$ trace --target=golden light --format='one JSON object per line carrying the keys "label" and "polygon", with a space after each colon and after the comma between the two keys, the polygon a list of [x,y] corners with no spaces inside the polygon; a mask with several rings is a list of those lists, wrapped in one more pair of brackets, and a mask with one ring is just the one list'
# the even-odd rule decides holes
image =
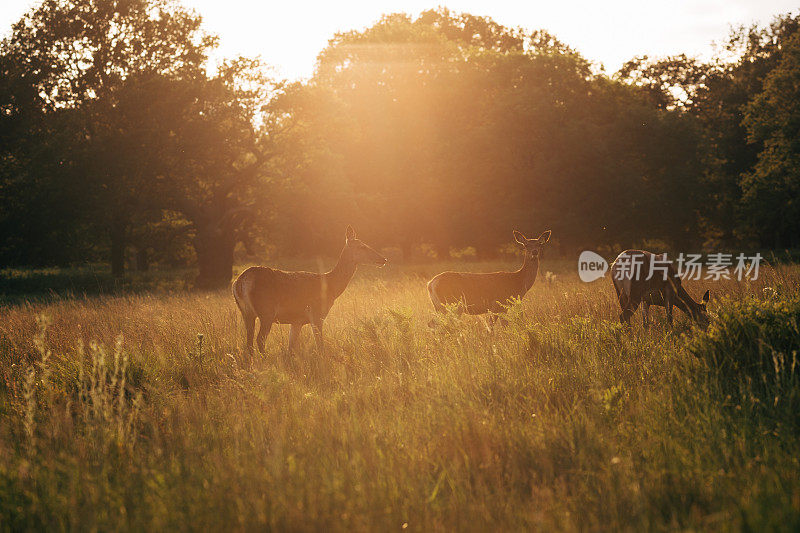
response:
{"label": "golden light", "polygon": [[[441,5],[455,11],[490,17],[505,26],[547,30],[597,64],[603,64],[608,72],[614,72],[628,59],[637,55],[657,56],[682,53],[707,57],[712,53],[712,41],[723,41],[730,26],[767,23],[775,14],[788,12],[798,7],[792,0],[703,0],[699,1],[683,0],[667,4],[634,0],[607,1],[579,0],[570,2],[501,0],[492,2],[473,0],[452,0],[445,2],[418,0],[343,0],[336,2],[264,2],[257,0],[183,0],[185,5],[196,10],[203,16],[207,29],[220,36],[220,52],[221,56],[258,55],[276,69],[276,75],[289,78],[305,78],[313,73],[316,56],[336,32],[363,29],[388,13],[405,12],[415,16],[422,11]],[[36,2],[32,0],[4,0],[0,5],[0,32],[6,34],[13,23]]]}
{"label": "golden light", "polygon": [[504,0],[489,2],[474,0],[452,0],[439,4],[434,0],[344,0],[336,2],[263,2],[251,0],[185,0],[186,4],[202,14],[209,29],[221,36],[221,53],[225,55],[261,55],[266,62],[275,66],[278,75],[290,78],[307,77],[312,74],[316,57],[336,32],[362,29],[376,22],[384,13],[405,12],[415,16],[422,11],[442,5],[453,11],[491,17],[502,25],[531,29],[547,29],[565,43],[579,50],[587,59],[604,65],[607,71],[614,72],[627,60],[636,55],[663,55],[684,53],[706,57],[712,53],[711,41],[724,39],[731,25],[766,23],[777,13],[797,9],[793,0],[750,1],[744,0],[683,0],[667,4],[634,0],[601,1],[583,0],[569,2]]}

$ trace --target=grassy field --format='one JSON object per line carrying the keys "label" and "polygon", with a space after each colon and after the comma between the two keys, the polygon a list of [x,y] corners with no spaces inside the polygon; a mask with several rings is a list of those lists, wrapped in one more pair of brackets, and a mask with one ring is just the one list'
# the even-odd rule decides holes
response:
{"label": "grassy field", "polygon": [[[433,315],[424,281],[450,265],[403,266],[378,270],[362,267],[325,322],[327,357],[316,357],[310,331],[304,331],[304,348],[294,357],[285,352],[289,327],[274,327],[265,354],[248,370],[237,365],[243,346],[243,327],[229,290],[210,293],[157,290],[118,295],[74,297],[27,303],[17,297],[0,308],[0,529],[293,530],[574,530],[747,529],[798,530],[800,522],[800,368],[796,368],[800,339],[800,267],[784,266],[763,270],[757,282],[689,282],[686,287],[697,298],[710,287],[714,322],[706,334],[695,331],[681,313],[673,330],[666,327],[663,310],[655,309],[656,325],[644,332],[638,314],[631,332],[618,325],[618,308],[610,282],[580,283],[572,265],[544,259],[537,282],[522,302],[509,309],[509,324],[491,333],[479,318],[442,317],[434,330],[427,326]],[[460,265],[477,271],[488,265]]]}

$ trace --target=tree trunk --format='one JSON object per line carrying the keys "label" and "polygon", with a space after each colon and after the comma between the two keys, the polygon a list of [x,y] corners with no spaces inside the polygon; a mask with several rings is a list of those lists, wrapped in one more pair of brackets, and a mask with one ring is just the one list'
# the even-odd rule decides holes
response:
{"label": "tree trunk", "polygon": [[111,265],[112,277],[120,278],[124,275],[125,269],[126,228],[125,224],[117,221],[112,224],[110,233],[111,243]]}
{"label": "tree trunk", "polygon": [[137,249],[136,256],[136,267],[137,271],[142,272],[147,272],[149,269],[149,253],[147,248],[142,247],[142,248]]}
{"label": "tree trunk", "polygon": [[213,289],[227,286],[230,282],[233,274],[233,267],[235,240],[233,236],[214,227],[198,227],[198,233],[194,240],[194,246],[197,256],[199,273],[196,282],[196,287],[204,289]]}

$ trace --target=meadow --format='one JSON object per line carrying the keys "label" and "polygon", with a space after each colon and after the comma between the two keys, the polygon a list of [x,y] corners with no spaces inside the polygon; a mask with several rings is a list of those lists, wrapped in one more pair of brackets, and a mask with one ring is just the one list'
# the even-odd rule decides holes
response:
{"label": "meadow", "polygon": [[[524,299],[510,306],[507,325],[491,331],[479,317],[438,316],[435,329],[427,326],[434,316],[424,281],[453,264],[394,265],[381,270],[362,267],[325,321],[326,357],[317,357],[309,328],[305,328],[301,351],[287,354],[288,326],[276,326],[252,368],[242,368],[243,326],[230,291],[190,292],[168,285],[104,295],[54,295],[29,301],[17,295],[0,306],[0,529],[7,530],[508,530],[797,530],[800,526],[800,407],[800,268],[794,264],[763,268],[757,281],[686,282],[695,299],[710,287],[712,327],[698,332],[680,312],[672,329],[666,326],[663,309],[654,308],[655,325],[644,332],[638,313],[631,331],[618,324],[619,308],[609,279],[582,284],[572,263],[544,258],[536,283]],[[471,263],[457,266],[477,270],[509,265]]]}

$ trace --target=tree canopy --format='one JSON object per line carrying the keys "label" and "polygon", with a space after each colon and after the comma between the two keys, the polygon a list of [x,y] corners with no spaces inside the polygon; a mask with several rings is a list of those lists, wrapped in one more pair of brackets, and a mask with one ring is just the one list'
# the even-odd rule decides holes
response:
{"label": "tree canopy", "polygon": [[120,276],[126,264],[197,262],[199,286],[217,286],[229,282],[237,249],[253,258],[276,252],[285,255],[330,253],[338,246],[342,228],[353,223],[366,238],[411,257],[422,248],[447,258],[452,250],[473,246],[481,256],[493,256],[508,242],[511,228],[532,232],[550,229],[562,254],[579,248],[620,247],[654,242],[685,249],[709,245],[761,247],[796,246],[798,231],[798,20],[786,14],[767,27],[736,28],[719,56],[708,63],[683,55],[665,58],[635,57],[613,76],[605,73],[547,31],[505,27],[488,18],[436,8],[416,16],[390,14],[364,30],[338,33],[319,54],[315,75],[305,82],[272,81],[259,60],[242,57],[213,64],[208,60],[218,40],[204,31],[199,15],[170,0],[45,0],[19,20],[0,48],[0,262],[34,266],[106,259]]}

